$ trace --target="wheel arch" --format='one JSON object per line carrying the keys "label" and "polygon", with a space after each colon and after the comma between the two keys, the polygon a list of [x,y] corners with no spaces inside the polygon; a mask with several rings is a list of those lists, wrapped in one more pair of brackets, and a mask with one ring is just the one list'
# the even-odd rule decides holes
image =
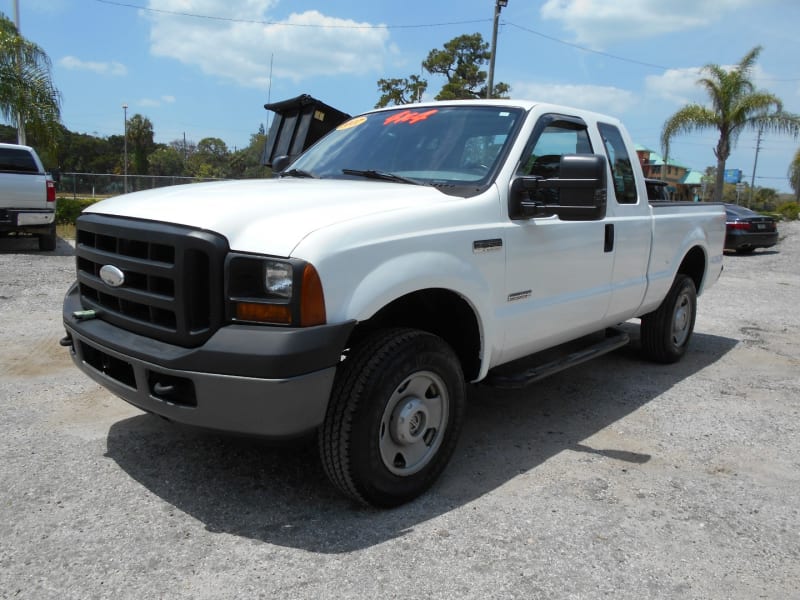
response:
{"label": "wheel arch", "polygon": [[428,288],[408,293],[392,301],[379,310],[369,319],[359,322],[351,335],[348,345],[353,345],[361,338],[376,330],[394,327],[406,327],[429,332],[441,338],[451,346],[460,361],[465,377],[468,381],[477,379],[481,371],[482,359],[482,336],[480,323],[475,309],[463,296],[451,290],[442,288]]}
{"label": "wheel arch", "polygon": [[683,274],[688,276],[693,280],[698,296],[701,292],[707,270],[708,259],[705,250],[701,247],[696,245],[690,249],[684,257],[679,266],[676,275]]}

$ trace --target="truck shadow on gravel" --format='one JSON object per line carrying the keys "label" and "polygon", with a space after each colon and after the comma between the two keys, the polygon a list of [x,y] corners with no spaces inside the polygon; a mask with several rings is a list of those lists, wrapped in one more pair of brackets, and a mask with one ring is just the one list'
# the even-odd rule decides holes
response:
{"label": "truck shadow on gravel", "polygon": [[[359,507],[337,493],[325,477],[313,442],[286,447],[272,447],[257,440],[225,436],[172,425],[152,416],[142,415],[115,423],[108,432],[107,455],[134,479],[160,498],[202,522],[208,530],[320,553],[341,553],[370,547],[404,535],[418,525],[488,494],[522,474],[535,474],[536,467],[565,450],[598,455],[623,465],[647,463],[651,456],[619,448],[593,447],[584,440],[662,395],[672,387],[719,360],[738,343],[734,339],[695,333],[690,351],[678,365],[657,366],[640,359],[637,341],[614,353],[553,376],[521,391],[503,391],[481,386],[471,388],[464,431],[451,463],[437,484],[429,492],[413,502],[393,510],[382,511]],[[639,327],[625,325],[634,337]]]}
{"label": "truck shadow on gravel", "polygon": [[0,237],[0,254],[34,255],[49,256],[74,256],[74,248],[70,243],[59,237],[57,238],[55,251],[45,251],[39,250],[38,243],[38,238],[31,236],[9,236],[5,237]]}

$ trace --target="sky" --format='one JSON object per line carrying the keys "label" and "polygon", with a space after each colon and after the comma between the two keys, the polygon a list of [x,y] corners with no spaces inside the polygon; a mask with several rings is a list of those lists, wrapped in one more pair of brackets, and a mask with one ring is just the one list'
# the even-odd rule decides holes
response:
{"label": "sky", "polygon": [[[220,137],[231,150],[245,146],[261,124],[268,126],[272,115],[262,105],[307,93],[353,116],[371,109],[379,99],[377,80],[421,74],[430,83],[424,100],[432,100],[445,80],[422,72],[421,63],[431,50],[462,34],[480,33],[490,43],[496,0],[435,1],[293,0],[18,0],[21,33],[41,46],[52,60],[54,84],[62,92],[62,121],[69,130],[101,136],[123,133],[126,103],[128,118],[138,112],[152,121],[157,142]],[[500,13],[494,82],[510,83],[512,98],[546,101],[589,109],[621,118],[636,143],[660,152],[660,134],[664,121],[688,102],[706,103],[707,97],[696,83],[704,64],[733,65],[758,44],[764,47],[753,74],[757,87],[781,97],[785,110],[800,114],[800,0],[510,0]],[[754,185],[790,192],[787,171],[800,139],[765,133],[758,154]],[[669,157],[699,172],[716,163],[713,151],[718,135],[708,131],[675,137]],[[745,181],[751,183],[756,157],[756,132],[744,132],[725,167],[742,170]],[[14,0],[0,0],[0,10],[13,20]]]}

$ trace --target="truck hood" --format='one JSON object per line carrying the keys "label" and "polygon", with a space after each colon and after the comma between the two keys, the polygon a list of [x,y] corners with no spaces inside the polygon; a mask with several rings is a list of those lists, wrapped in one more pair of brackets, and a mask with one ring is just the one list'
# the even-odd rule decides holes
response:
{"label": "truck hood", "polygon": [[454,199],[431,187],[375,181],[294,179],[280,179],[248,180],[182,185],[133,193],[105,200],[87,208],[88,212],[184,225],[219,233],[227,238],[231,249],[289,257],[294,248],[310,233],[334,224],[363,217]]}

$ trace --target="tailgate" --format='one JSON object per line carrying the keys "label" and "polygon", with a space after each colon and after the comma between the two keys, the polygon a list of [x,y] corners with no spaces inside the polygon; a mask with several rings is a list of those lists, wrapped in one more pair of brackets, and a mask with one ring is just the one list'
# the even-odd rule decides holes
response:
{"label": "tailgate", "polygon": [[37,173],[0,173],[0,208],[11,209],[44,209],[48,207],[46,200],[46,175]]}

